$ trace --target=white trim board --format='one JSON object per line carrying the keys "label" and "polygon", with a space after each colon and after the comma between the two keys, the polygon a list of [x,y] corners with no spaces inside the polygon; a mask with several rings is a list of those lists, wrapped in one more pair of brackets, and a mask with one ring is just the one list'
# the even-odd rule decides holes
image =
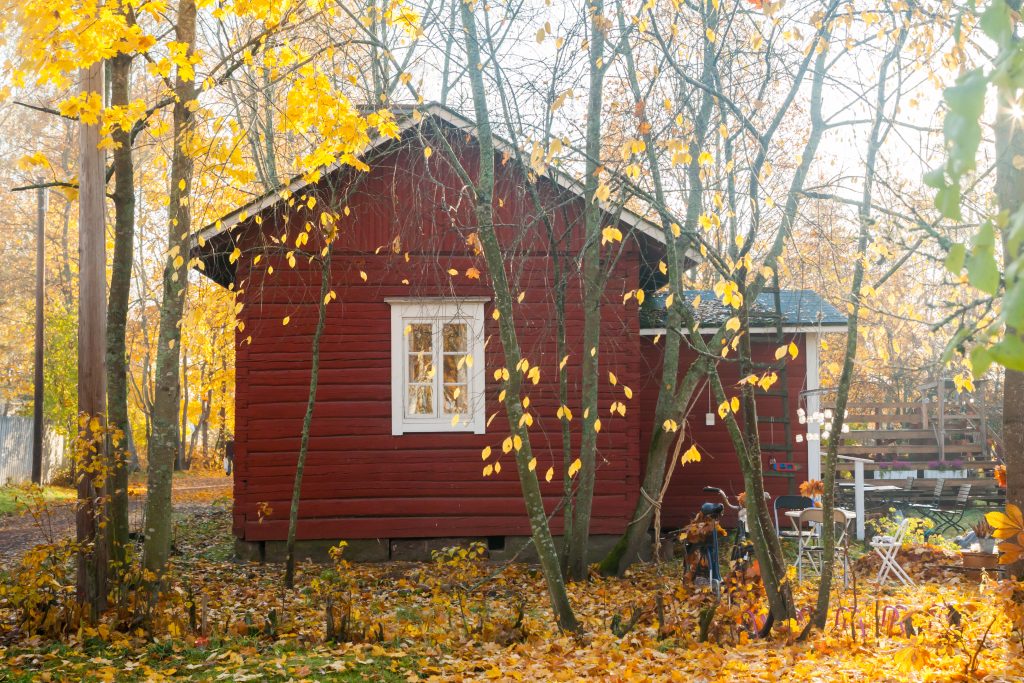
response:
{"label": "white trim board", "polygon": [[[816,437],[820,435],[820,424],[811,418],[820,411],[820,393],[817,391],[820,387],[819,346],[819,335],[815,333],[807,333],[805,337],[805,362],[806,407],[806,428],[817,430]],[[822,476],[820,444],[820,438],[809,439],[805,438],[807,446],[807,480],[821,480]]]}

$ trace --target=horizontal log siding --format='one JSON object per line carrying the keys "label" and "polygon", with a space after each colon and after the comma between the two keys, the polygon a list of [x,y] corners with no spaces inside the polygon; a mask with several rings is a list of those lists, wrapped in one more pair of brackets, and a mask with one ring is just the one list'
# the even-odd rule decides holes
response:
{"label": "horizontal log siding", "polygon": [[[309,379],[311,340],[317,316],[320,268],[298,253],[294,269],[287,264],[287,250],[273,241],[285,235],[288,244],[325,205],[348,206],[332,263],[332,286],[339,298],[330,305],[322,341],[320,380],[302,492],[298,535],[301,540],[529,534],[512,454],[501,455],[501,443],[508,432],[492,371],[504,364],[491,304],[486,304],[486,414],[495,415],[484,436],[465,433],[391,435],[391,351],[388,297],[491,296],[485,264],[466,243],[472,223],[468,197],[442,161],[431,165],[432,182],[424,182],[423,153],[405,150],[377,161],[351,197],[322,189],[312,210],[305,195],[297,198],[287,215],[265,213],[260,230],[250,220],[237,239],[243,252],[235,278],[240,300],[237,364],[234,532],[246,540],[282,540],[286,535],[288,510]],[[508,170],[499,172],[501,236],[511,253],[507,272],[515,292],[526,293],[515,314],[524,356],[541,368],[541,383],[525,385],[535,423],[530,432],[548,508],[553,511],[561,496],[562,455],[558,419],[552,264],[544,231],[532,220],[532,203],[517,194]],[[592,529],[597,534],[620,533],[634,504],[639,474],[640,411],[638,398],[628,402],[626,417],[608,415],[610,403],[624,399],[622,384],[638,388],[644,368],[635,299],[623,306],[623,294],[638,287],[638,251],[634,238],[628,238],[607,286],[601,354],[599,465]],[[578,278],[569,284],[570,395],[577,425],[583,315]],[[545,191],[555,209],[555,229],[578,249],[579,202]],[[483,478],[481,451],[487,445],[501,458],[502,473]],[[543,482],[543,473],[552,465],[557,473],[550,484]],[[619,387],[607,383],[608,370],[618,375]],[[468,268],[478,268],[480,279],[466,277]],[[563,524],[557,515],[552,526],[558,534]],[[602,250],[611,259],[619,244]]]}
{"label": "horizontal log siding", "polygon": [[[742,476],[736,454],[724,422],[717,414],[718,403],[709,399],[708,387],[705,382],[694,398],[687,422],[683,452],[695,443],[701,453],[702,461],[676,468],[663,505],[662,518],[663,529],[677,528],[688,523],[703,502],[714,499],[702,490],[704,486],[716,486],[733,495],[743,490]],[[652,337],[644,337],[641,343],[643,363],[640,373],[648,378],[641,386],[639,407],[643,415],[653,415],[656,402],[661,369],[663,341],[655,345]],[[787,373],[793,435],[805,433],[805,426],[798,424],[797,410],[801,403],[800,392],[805,389],[806,363],[802,353],[795,359],[789,359]],[[718,367],[728,396],[738,395],[738,370],[734,354],[730,360],[720,362]],[[754,360],[761,362],[774,361],[776,342],[755,337],[752,346]],[[760,416],[781,417],[781,402],[779,398],[763,395],[758,389],[758,412]],[[796,486],[806,479],[807,449],[805,443],[794,443],[793,461],[801,468],[794,474]],[[762,443],[784,443],[784,425],[764,423],[759,426]],[[788,493],[789,479],[765,473],[765,485],[773,497]],[[641,422],[641,453],[649,441],[653,423],[647,420]],[[761,457],[767,472],[772,455],[784,462],[785,453],[766,453]],[[680,367],[688,367],[696,356],[688,350]],[[704,419],[707,412],[715,412],[715,426],[707,426]],[[788,335],[802,351],[804,347],[802,335]],[[732,524],[735,517],[728,516],[725,523]],[[778,390],[778,384],[771,389]]]}

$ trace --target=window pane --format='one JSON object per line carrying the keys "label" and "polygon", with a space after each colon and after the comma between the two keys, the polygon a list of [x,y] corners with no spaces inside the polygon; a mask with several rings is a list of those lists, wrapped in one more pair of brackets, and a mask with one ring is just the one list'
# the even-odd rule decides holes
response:
{"label": "window pane", "polygon": [[410,325],[411,329],[409,335],[409,350],[415,352],[431,352],[433,347],[432,340],[432,326],[428,323],[418,323]]}
{"label": "window pane", "polygon": [[410,385],[408,388],[408,414],[413,415],[433,415],[433,397],[432,395],[433,387],[429,385]]}
{"label": "window pane", "polygon": [[432,360],[432,356],[425,354],[410,354],[409,359],[409,383],[427,383],[431,382],[434,376],[434,372]]}
{"label": "window pane", "polygon": [[467,343],[468,332],[466,323],[448,323],[443,326],[443,350],[446,352],[466,352],[468,348]]}
{"label": "window pane", "polygon": [[444,412],[447,414],[463,414],[468,413],[468,394],[466,385],[449,385],[444,387]]}
{"label": "window pane", "polygon": [[444,354],[444,375],[443,379],[444,383],[467,383],[467,367],[463,355],[454,355]]}

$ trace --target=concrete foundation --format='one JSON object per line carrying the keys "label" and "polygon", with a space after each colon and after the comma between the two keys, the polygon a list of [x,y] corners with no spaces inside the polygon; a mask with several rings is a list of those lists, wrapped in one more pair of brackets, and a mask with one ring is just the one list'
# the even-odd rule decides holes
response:
{"label": "concrete foundation", "polygon": [[[473,542],[483,542],[488,548],[487,558],[495,562],[515,561],[535,564],[539,559],[529,536],[495,536],[478,538],[460,537],[416,539],[365,539],[349,540],[343,557],[352,562],[419,561],[431,561],[433,551],[457,545],[467,545]],[[286,560],[286,543],[282,541],[247,541],[235,539],[235,554],[241,561],[278,563]],[[296,560],[302,561],[329,562],[329,549],[337,545],[338,540],[301,540],[296,542]],[[619,537],[608,535],[595,535],[590,538],[588,562],[599,562],[615,544]],[[561,549],[563,538],[556,536],[554,540],[557,548]]]}

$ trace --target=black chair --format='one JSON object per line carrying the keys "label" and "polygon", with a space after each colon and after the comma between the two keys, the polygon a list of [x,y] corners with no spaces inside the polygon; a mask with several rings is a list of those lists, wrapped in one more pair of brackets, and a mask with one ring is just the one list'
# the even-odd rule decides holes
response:
{"label": "black chair", "polygon": [[926,502],[912,502],[904,504],[901,507],[905,513],[915,511],[926,516],[930,517],[929,511],[940,506],[942,502],[942,493],[944,488],[945,480],[940,478],[935,480],[936,481],[930,500]]}
{"label": "black chair", "polygon": [[927,509],[928,514],[936,523],[936,527],[928,531],[926,536],[940,534],[949,529],[955,529],[962,532],[964,529],[960,523],[964,516],[970,500],[970,493],[972,486],[968,483],[959,487],[956,497],[951,503],[937,505]]}
{"label": "black chair", "polygon": [[810,498],[805,496],[791,495],[778,496],[774,501],[774,507],[775,527],[780,537],[785,538],[797,538],[803,535],[812,533],[802,529],[798,532],[796,528],[780,529],[779,515],[779,510],[802,510],[814,507],[814,501]]}
{"label": "black chair", "polygon": [[919,489],[915,489],[915,483],[918,479],[912,475],[905,478],[903,485],[897,489],[880,495],[877,501],[877,507],[883,507],[886,509],[894,508],[906,513],[906,508],[912,504],[919,501],[923,492]]}

